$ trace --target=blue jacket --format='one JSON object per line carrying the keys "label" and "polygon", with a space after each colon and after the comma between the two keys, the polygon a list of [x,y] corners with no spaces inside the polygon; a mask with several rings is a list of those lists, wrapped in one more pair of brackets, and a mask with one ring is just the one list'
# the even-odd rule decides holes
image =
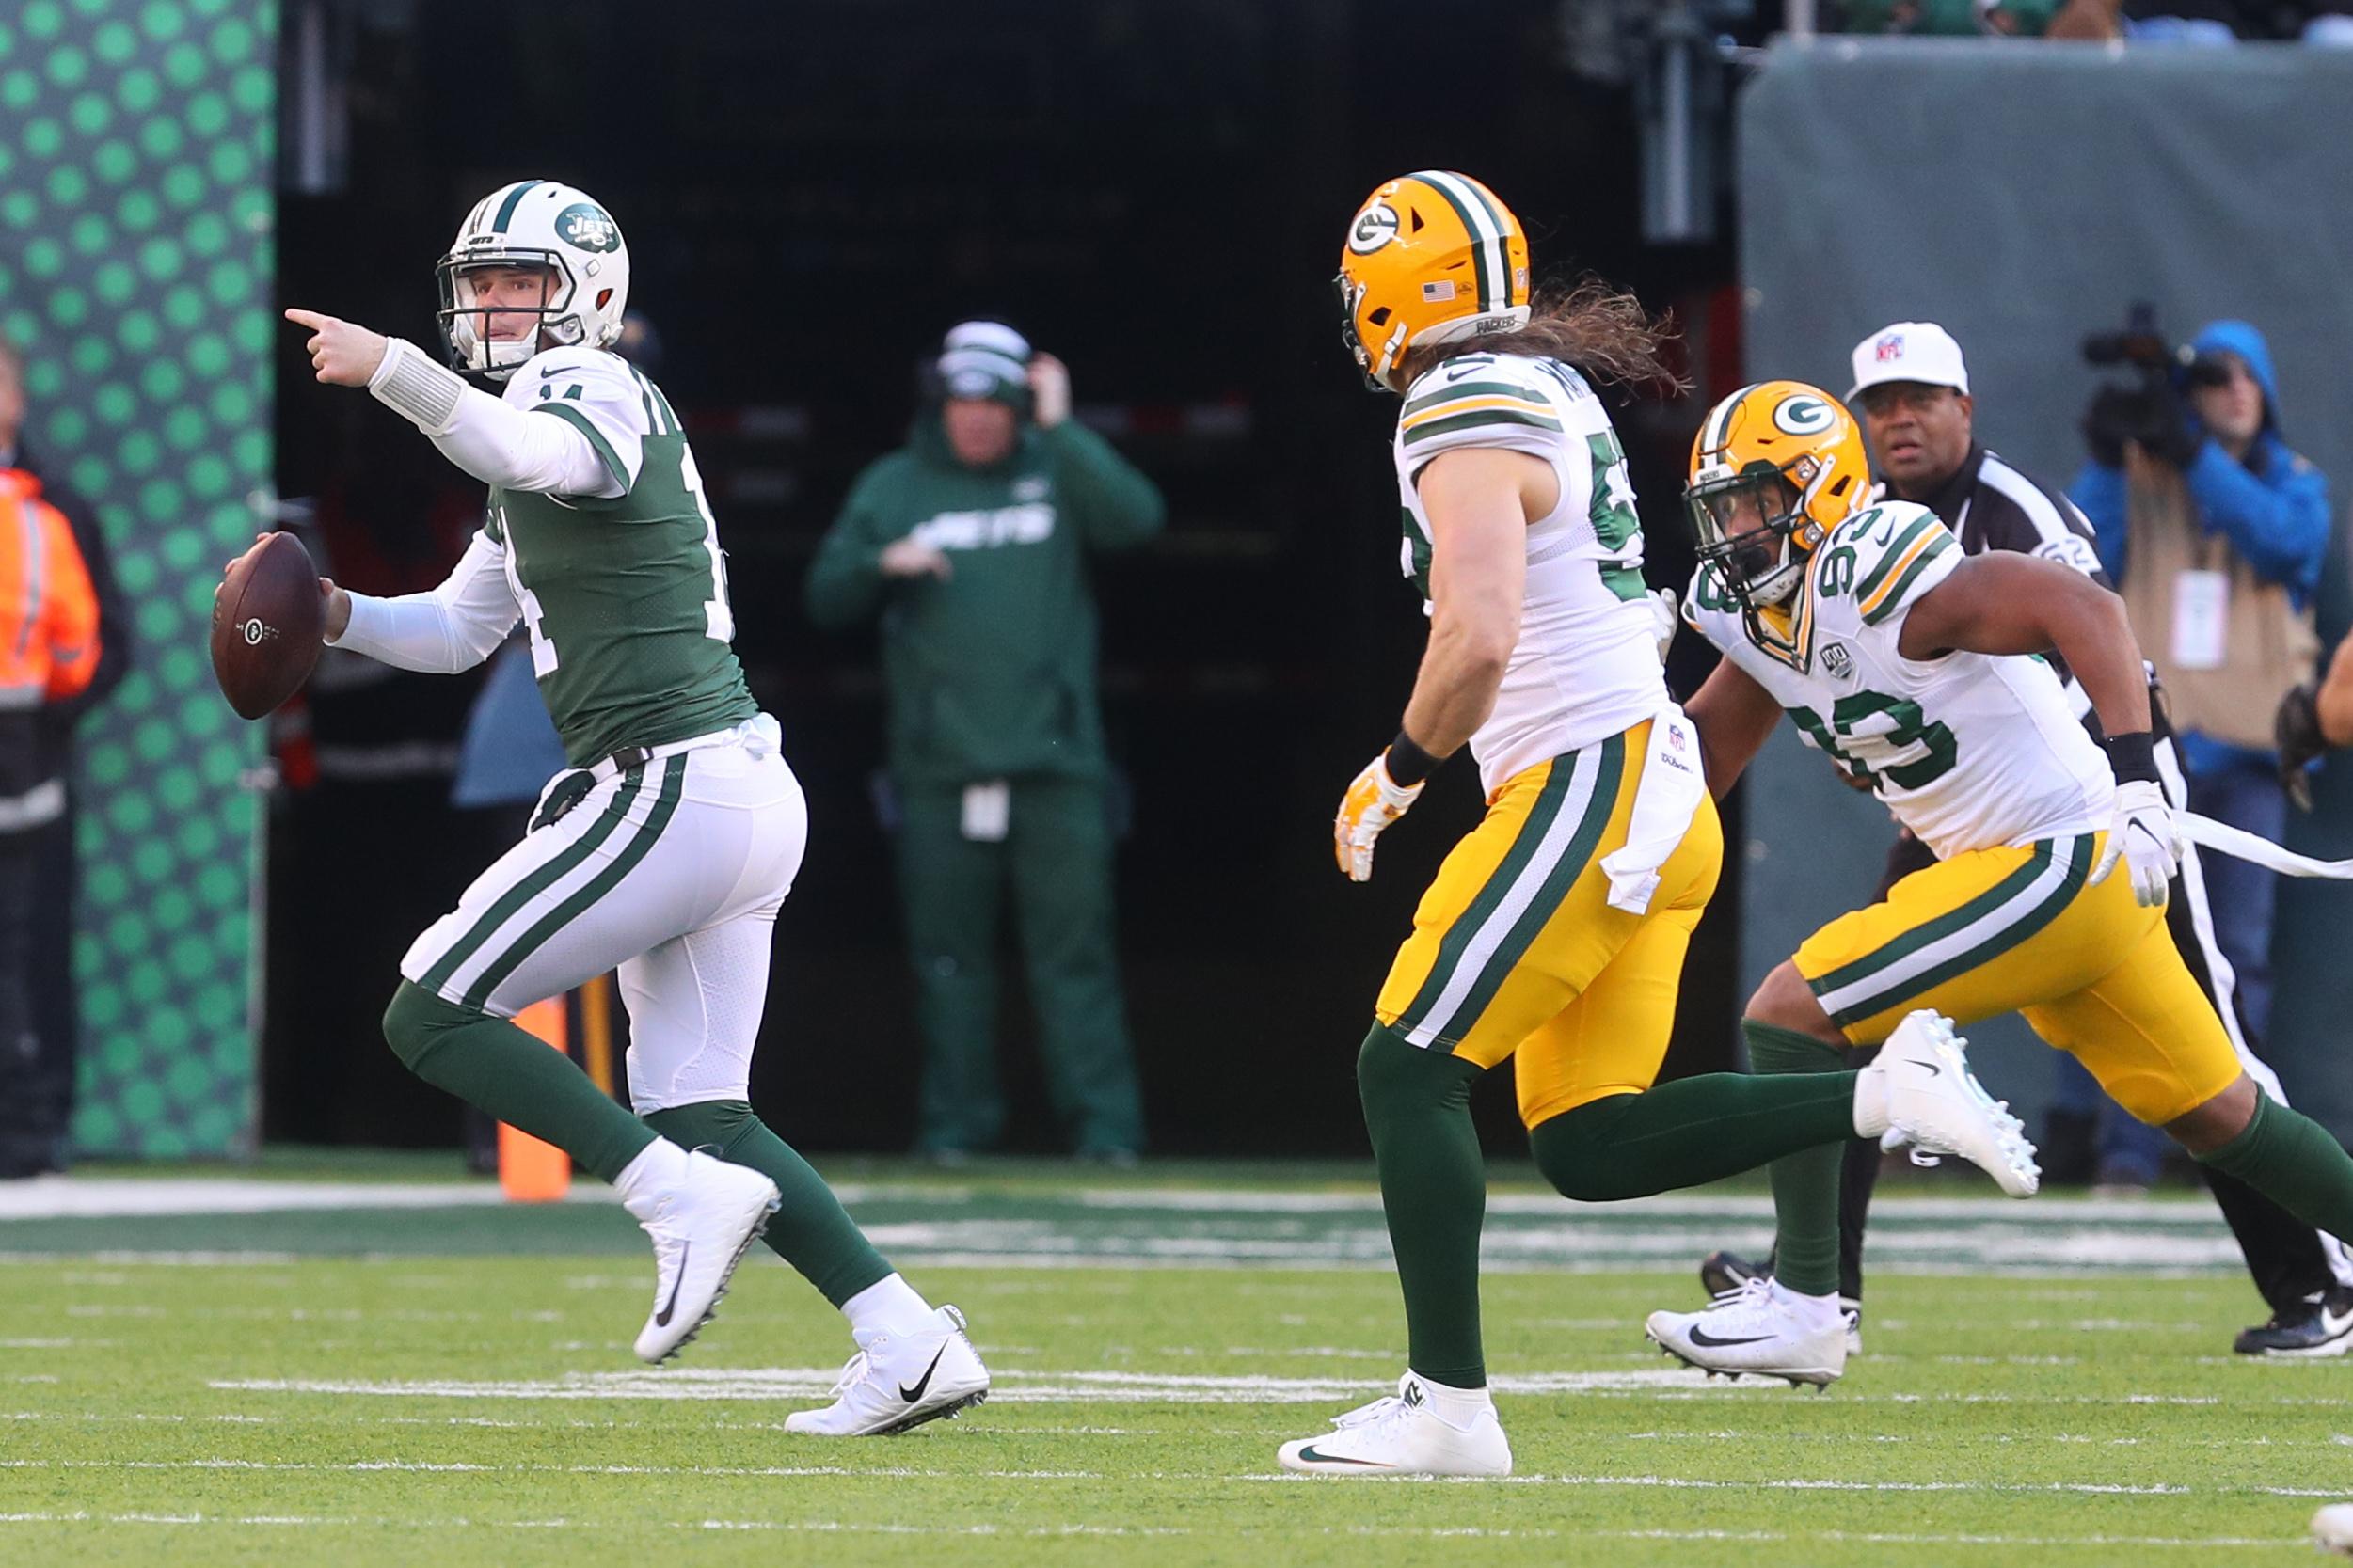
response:
{"label": "blue jacket", "polygon": [[[2224,319],[2206,325],[2192,341],[2198,355],[2230,352],[2244,359],[2265,390],[2265,422],[2244,464],[2235,462],[2212,439],[2203,439],[2184,476],[2206,530],[2221,533],[2259,577],[2286,585],[2296,605],[2308,604],[2318,586],[2331,529],[2326,475],[2288,448],[2280,434],[2278,388],[2273,362],[2263,334],[2248,323]],[[2112,581],[2122,582],[2127,564],[2126,483],[2122,468],[2088,461],[2070,490],[2071,498],[2094,526],[2098,554]],[[2237,763],[2267,766],[2268,752],[2250,752],[2193,734],[2182,736],[2184,759],[2192,772],[2209,772]]]}
{"label": "blue jacket", "polygon": [[[2329,535],[2329,506],[2326,475],[2288,448],[2280,434],[2278,388],[2272,360],[2263,335],[2248,323],[2225,320],[2208,325],[2192,341],[2200,356],[2228,351],[2247,362],[2265,390],[2265,422],[2244,464],[2235,462],[2213,440],[2204,440],[2184,476],[2208,531],[2219,531],[2260,577],[2287,585],[2297,604],[2304,605],[2317,589]],[[2112,580],[2122,581],[2126,563],[2127,526],[2123,470],[2093,461],[2088,462],[2070,489],[2071,498],[2093,524],[2099,555]]]}

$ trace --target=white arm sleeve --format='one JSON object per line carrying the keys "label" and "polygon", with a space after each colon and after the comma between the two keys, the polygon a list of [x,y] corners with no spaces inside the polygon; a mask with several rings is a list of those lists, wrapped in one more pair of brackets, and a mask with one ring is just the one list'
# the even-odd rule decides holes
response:
{"label": "white arm sleeve", "polygon": [[342,637],[330,643],[400,669],[454,674],[478,665],[501,643],[521,614],[505,573],[503,547],[478,531],[447,580],[430,592],[386,598],[352,593],[350,621]]}
{"label": "white arm sleeve", "polygon": [[614,497],[626,489],[582,427],[564,419],[523,409],[474,388],[402,339],[390,339],[386,356],[369,384],[370,392],[414,422],[453,464],[479,480],[509,489],[576,496]]}

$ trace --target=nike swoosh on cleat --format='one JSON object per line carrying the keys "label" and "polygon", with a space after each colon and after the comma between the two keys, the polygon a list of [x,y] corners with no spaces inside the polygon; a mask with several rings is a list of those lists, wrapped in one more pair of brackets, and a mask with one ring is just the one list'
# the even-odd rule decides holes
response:
{"label": "nike swoosh on cleat", "polygon": [[1391,1467],[1378,1462],[1344,1456],[1334,1456],[1322,1454],[1310,1446],[1299,1450],[1298,1458],[1320,1463],[1354,1465],[1367,1467],[1381,1468]]}
{"label": "nike swoosh on cleat", "polygon": [[1941,1074],[1941,1068],[1937,1063],[1922,1061],[1915,1064],[1921,1067],[1926,1071],[1932,1076]]}
{"label": "nike swoosh on cleat", "polygon": [[655,1323],[658,1327],[666,1327],[671,1321],[684,1276],[691,1251],[691,1243],[683,1243],[681,1246],[677,1275],[669,1299],[655,1316]]}
{"label": "nike swoosh on cleat", "polygon": [[900,1385],[898,1391],[903,1401],[911,1404],[919,1401],[927,1389],[946,1347],[945,1341],[923,1375],[911,1390],[906,1385]]}
{"label": "nike swoosh on cleat", "polygon": [[1716,1348],[1735,1346],[1761,1342],[1772,1336],[1760,1336],[1741,1338],[1721,1338],[1710,1335],[1702,1328],[1694,1327],[1688,1334],[1692,1343],[1702,1347]]}

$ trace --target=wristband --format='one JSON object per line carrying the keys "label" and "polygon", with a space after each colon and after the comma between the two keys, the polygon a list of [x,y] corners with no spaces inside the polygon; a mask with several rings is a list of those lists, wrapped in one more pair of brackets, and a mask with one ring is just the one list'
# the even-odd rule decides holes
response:
{"label": "wristband", "polygon": [[1385,767],[1392,781],[1401,786],[1410,788],[1422,783],[1439,768],[1446,759],[1427,752],[1402,730],[1385,752]]}
{"label": "wristband", "polygon": [[2135,782],[2159,783],[2159,777],[2154,756],[2154,739],[2151,732],[2146,730],[2107,736],[2105,745],[2115,779],[2120,784]]}
{"label": "wristband", "polygon": [[372,376],[367,388],[375,398],[406,418],[428,436],[445,436],[454,425],[458,406],[469,388],[463,379],[402,339],[389,338],[384,358]]}

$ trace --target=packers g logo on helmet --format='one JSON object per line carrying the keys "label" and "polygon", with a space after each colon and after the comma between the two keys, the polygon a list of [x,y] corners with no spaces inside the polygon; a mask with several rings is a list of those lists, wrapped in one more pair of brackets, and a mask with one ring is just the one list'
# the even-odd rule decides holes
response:
{"label": "packers g logo on helmet", "polygon": [[1395,239],[1399,227],[1398,214],[1376,198],[1359,214],[1351,230],[1348,244],[1349,252],[1359,255],[1370,254]]}
{"label": "packers g logo on helmet", "polygon": [[1518,218],[1483,184],[1456,172],[1427,170],[1389,181],[1369,197],[1351,222],[1336,282],[1343,312],[1343,341],[1372,387],[1389,390],[1409,349],[1522,327],[1529,321],[1529,262],[1526,237]]}
{"label": "packers g logo on helmet", "polygon": [[1742,388],[1711,408],[1693,442],[1686,494],[1687,509],[1701,562],[1714,566],[1726,591],[1749,611],[1785,600],[1801,581],[1806,560],[1832,530],[1854,513],[1868,490],[1868,461],[1859,426],[1839,401],[1816,387],[1792,381],[1773,381]]}

